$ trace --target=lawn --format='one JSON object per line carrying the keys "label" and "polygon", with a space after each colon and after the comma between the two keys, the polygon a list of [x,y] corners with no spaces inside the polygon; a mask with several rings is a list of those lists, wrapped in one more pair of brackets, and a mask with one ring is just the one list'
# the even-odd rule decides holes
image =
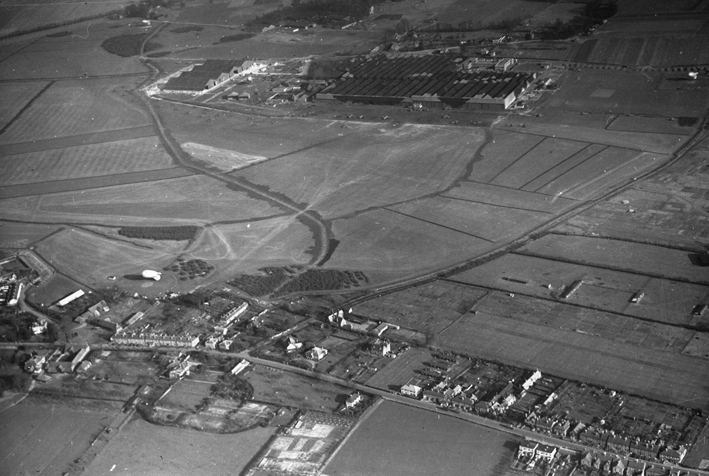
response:
{"label": "lawn", "polygon": [[130,475],[159,476],[191,475],[198,476],[223,476],[239,474],[274,433],[274,428],[258,428],[240,433],[221,435],[194,430],[154,425],[134,417],[95,459],[86,469],[86,473],[98,476]]}
{"label": "lawn", "polygon": [[50,150],[39,152],[13,155],[2,159],[4,173],[0,179],[0,185],[10,185],[106,175],[170,168],[174,166],[171,158],[162,147],[157,137],[127,140]]}
{"label": "lawn", "polygon": [[409,125],[394,127],[369,126],[357,131],[346,131],[343,136],[310,148],[254,165],[235,173],[252,182],[269,187],[273,191],[283,193],[295,202],[306,204],[326,218],[342,217],[358,211],[425,196],[448,188],[465,170],[483,140],[482,130],[474,129],[463,132],[457,128]]}
{"label": "lawn", "polygon": [[377,474],[393,476],[419,474],[473,474],[477,476],[501,476],[513,458],[520,441],[507,435],[447,416],[391,402],[385,401],[359,425],[325,468],[323,473],[334,476],[361,476]]}

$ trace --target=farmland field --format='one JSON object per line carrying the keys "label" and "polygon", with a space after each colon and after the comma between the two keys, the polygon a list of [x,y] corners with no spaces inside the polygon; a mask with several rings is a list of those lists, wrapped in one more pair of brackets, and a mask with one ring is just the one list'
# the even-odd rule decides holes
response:
{"label": "farmland field", "polygon": [[422,348],[413,347],[401,354],[395,359],[383,368],[378,370],[366,383],[366,385],[385,390],[391,390],[391,386],[399,387],[408,383],[411,378],[415,376],[413,371],[422,367],[423,363],[431,360],[431,354]]}
{"label": "farmland field", "polygon": [[385,401],[356,428],[340,450],[324,469],[322,473],[334,476],[361,476],[377,474],[395,476],[417,474],[474,474],[478,476],[497,476],[503,474],[514,457],[518,440],[505,434],[446,416],[390,402]]}
{"label": "farmland field", "polygon": [[468,179],[478,182],[488,183],[504,170],[525,154],[534,148],[546,138],[542,136],[523,134],[502,130],[497,130],[492,133],[492,138],[484,147],[481,152],[481,158],[473,164],[472,171]]}
{"label": "farmland field", "polygon": [[3,468],[2,473],[9,476],[19,476],[28,474],[43,475],[47,476],[61,474],[90,447],[91,442],[110,422],[113,416],[107,413],[98,413],[74,411],[61,406],[21,403],[0,413],[0,458]]}
{"label": "farmland field", "polygon": [[0,127],[5,127],[7,123],[15,117],[20,111],[24,107],[47,86],[47,82],[28,82],[24,83],[4,83],[0,84],[0,103],[4,104],[0,112]]}
{"label": "farmland field", "polygon": [[467,201],[499,206],[506,208],[514,208],[524,210],[551,213],[558,213],[575,204],[573,200],[561,197],[553,198],[546,195],[519,190],[513,190],[502,187],[475,182],[463,181],[455,187],[446,192],[443,196]]}
{"label": "farmland field", "polygon": [[695,131],[690,127],[684,126],[680,126],[677,121],[672,118],[668,119],[664,118],[620,115],[614,119],[612,123],[609,124],[608,129],[614,130],[636,132],[653,132],[663,134],[671,134],[690,135]]}
{"label": "farmland field", "polygon": [[173,167],[172,160],[162,147],[156,136],[151,138],[136,139],[51,150],[40,152],[13,155],[2,159],[4,173],[0,179],[0,185],[9,185],[105,175],[169,168]]}
{"label": "farmland field", "polygon": [[99,188],[55,194],[50,196],[9,199],[0,201],[0,216],[7,218],[26,219],[30,216],[39,221],[63,221],[95,223],[100,220],[105,225],[160,225],[206,223],[217,221],[243,221],[282,214],[281,210],[264,201],[250,198],[246,193],[228,188],[225,184],[206,176],[190,176],[182,178]]}
{"label": "farmland field", "polygon": [[274,428],[258,428],[240,433],[221,435],[194,430],[159,426],[148,423],[135,417],[104,449],[86,469],[86,473],[98,476],[128,475],[161,476],[186,475],[205,476],[223,476],[239,474],[274,433]]}
{"label": "farmland field", "polygon": [[340,405],[337,400],[337,396],[348,395],[351,391],[347,388],[338,386],[312,378],[290,372],[286,372],[261,365],[253,365],[245,378],[254,388],[253,400],[261,402],[266,402],[275,405],[320,411],[334,412]]}
{"label": "farmland field", "polygon": [[296,203],[306,203],[326,218],[339,217],[360,210],[419,197],[445,189],[462,174],[483,140],[482,132],[475,129],[463,132],[455,129],[425,126],[406,125],[396,128],[368,128],[365,133],[349,132],[343,137],[301,152],[296,151],[289,155],[252,166],[237,173],[252,182],[268,186],[274,191],[283,193]]}
{"label": "farmland field", "polygon": [[131,87],[125,80],[120,81],[112,80],[64,81],[55,83],[33,102],[0,137],[0,143],[4,144],[51,138],[140,126],[149,124],[148,115],[126,101],[127,93],[119,93],[118,89]]}
{"label": "farmland field", "polygon": [[694,264],[690,259],[687,252],[657,246],[591,237],[555,235],[547,235],[520,249],[520,253],[549,258],[622,270],[626,270],[642,274],[657,275],[669,279],[680,279],[704,284],[708,282],[706,270]]}
{"label": "farmland field", "polygon": [[358,215],[353,218],[333,221],[332,231],[340,243],[326,266],[334,268],[362,270],[373,281],[432,271],[458,262],[468,256],[480,253],[492,246],[491,242],[386,210],[376,210]]}
{"label": "farmland field", "polygon": [[[508,207],[503,207],[440,197],[412,201],[387,208],[398,213],[418,219],[426,223],[430,223],[468,235],[481,243],[486,242],[490,243],[503,241],[541,224],[549,219],[550,215],[546,213]],[[495,216],[495,220],[490,220],[491,216]]]}
{"label": "farmland field", "polygon": [[0,35],[6,35],[13,32],[33,29],[52,24],[59,24],[81,18],[85,18],[108,13],[120,9],[121,5],[109,0],[87,3],[80,1],[56,3],[52,2],[37,2],[20,0],[15,2],[10,6],[5,8],[4,15],[10,16],[10,20],[0,28]]}
{"label": "farmland field", "polygon": [[483,290],[463,285],[442,281],[429,283],[379,297],[365,302],[356,306],[355,313],[369,318],[393,323],[408,328],[436,334],[454,322],[463,314],[467,313],[474,304],[487,293]]}
{"label": "farmland field", "polygon": [[667,402],[695,408],[709,409],[709,389],[705,384],[709,379],[709,367],[704,359],[695,358],[628,345],[619,345],[614,341],[570,331],[561,330],[479,313],[475,315],[470,314],[438,336],[437,345],[442,348],[522,367],[535,368],[562,377],[590,383]]}
{"label": "farmland field", "polygon": [[32,243],[43,238],[53,232],[60,228],[55,225],[27,224],[21,224],[6,222],[0,222],[0,248],[26,248]]}

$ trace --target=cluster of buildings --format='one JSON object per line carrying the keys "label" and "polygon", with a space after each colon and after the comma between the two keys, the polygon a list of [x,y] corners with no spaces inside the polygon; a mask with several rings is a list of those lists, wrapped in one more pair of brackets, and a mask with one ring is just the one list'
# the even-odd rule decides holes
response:
{"label": "cluster of buildings", "polygon": [[180,353],[177,357],[170,362],[167,367],[167,374],[169,378],[174,379],[178,379],[183,377],[189,375],[192,368],[196,367],[201,365],[201,363],[192,361],[188,355]]}
{"label": "cluster of buildings", "polygon": [[164,91],[176,92],[197,93],[214,88],[228,81],[237,75],[251,68],[255,64],[251,61],[245,60],[224,60],[208,59],[203,64],[194,66],[190,71],[183,72],[179,75],[168,80],[163,87]]}
{"label": "cluster of buildings", "polygon": [[91,362],[85,359],[91,350],[89,344],[79,347],[68,345],[63,348],[45,349],[34,352],[24,365],[24,370],[35,375],[38,380],[49,380],[50,377],[45,376],[44,373],[59,373],[84,372],[91,366]]}
{"label": "cluster of buildings", "polygon": [[[588,453],[583,456],[579,463],[580,468],[597,475],[640,476],[668,476],[667,468],[650,464],[644,461],[630,458],[619,458],[614,455],[605,454],[599,455],[592,453]],[[669,476],[688,474],[681,470],[674,469],[669,472]]]}
{"label": "cluster of buildings", "polygon": [[426,55],[397,53],[364,58],[343,74],[339,81],[325,88],[315,96],[315,101],[333,101],[388,105],[407,104],[414,106],[437,108],[458,108],[480,110],[504,110],[509,108],[519,95],[529,88],[536,76],[532,73],[519,73],[508,71],[512,64],[507,60],[497,61],[492,69],[472,70],[471,61],[461,56],[445,54]]}
{"label": "cluster of buildings", "polygon": [[24,284],[18,281],[11,282],[7,282],[0,285],[0,303],[9,306],[14,306],[18,304],[19,300]]}

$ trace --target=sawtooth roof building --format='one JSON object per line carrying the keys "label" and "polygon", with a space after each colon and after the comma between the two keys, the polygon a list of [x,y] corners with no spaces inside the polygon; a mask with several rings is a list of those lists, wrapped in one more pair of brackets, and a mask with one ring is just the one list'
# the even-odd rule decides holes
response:
{"label": "sawtooth roof building", "polygon": [[222,60],[208,59],[202,64],[194,66],[192,70],[181,73],[179,76],[169,79],[163,87],[163,90],[169,91],[200,92],[213,87],[226,81],[235,75],[243,71],[252,65],[252,61],[236,60]]}
{"label": "sawtooth roof building", "polygon": [[417,103],[427,107],[444,107],[484,110],[503,110],[508,108],[520,94],[530,86],[535,77],[534,74],[492,70],[468,71],[463,65],[465,58],[461,56],[442,54],[430,55],[397,55],[393,57],[383,55],[365,58],[358,63],[352,65],[339,81],[331,85],[315,96],[315,100],[367,103],[372,104],[396,104]]}

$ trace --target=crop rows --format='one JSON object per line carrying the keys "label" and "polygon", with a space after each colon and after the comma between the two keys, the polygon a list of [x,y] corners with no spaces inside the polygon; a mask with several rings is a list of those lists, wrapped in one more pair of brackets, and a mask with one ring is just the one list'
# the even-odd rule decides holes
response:
{"label": "crop rows", "polygon": [[42,182],[42,181],[89,177],[169,168],[173,165],[171,159],[163,149],[159,147],[157,139],[152,137],[149,138],[135,139],[97,144],[9,156],[3,160],[3,173],[0,177],[0,184],[7,185]]}

